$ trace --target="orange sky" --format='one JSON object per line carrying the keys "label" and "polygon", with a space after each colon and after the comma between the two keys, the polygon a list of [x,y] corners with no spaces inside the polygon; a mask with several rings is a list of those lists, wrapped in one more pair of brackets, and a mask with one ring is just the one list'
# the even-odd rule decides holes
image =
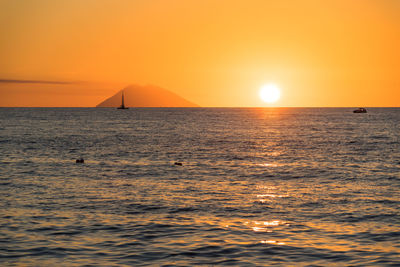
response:
{"label": "orange sky", "polygon": [[126,85],[131,84],[154,84],[168,89],[201,106],[270,106],[260,101],[258,90],[263,84],[273,82],[282,89],[282,97],[274,106],[400,106],[400,0],[302,0],[246,0],[242,1],[226,0],[30,0],[21,1],[0,0],[0,79],[80,82],[65,85],[51,84],[0,83],[0,106],[94,106]]}

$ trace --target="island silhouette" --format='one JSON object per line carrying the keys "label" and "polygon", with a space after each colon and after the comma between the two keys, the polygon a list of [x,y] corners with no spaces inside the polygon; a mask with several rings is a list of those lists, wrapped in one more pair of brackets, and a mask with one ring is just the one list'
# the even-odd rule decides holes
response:
{"label": "island silhouette", "polygon": [[112,96],[101,102],[95,107],[117,107],[121,106],[122,92],[124,95],[124,103],[126,107],[199,107],[198,105],[185,99],[182,97],[166,89],[157,86],[149,85],[144,86],[136,85],[130,85],[121,90]]}

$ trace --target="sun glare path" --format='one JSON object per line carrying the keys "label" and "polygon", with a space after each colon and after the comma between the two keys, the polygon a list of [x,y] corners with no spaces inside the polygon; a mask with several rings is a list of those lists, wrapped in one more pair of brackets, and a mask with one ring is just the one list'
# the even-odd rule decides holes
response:
{"label": "sun glare path", "polygon": [[278,86],[274,84],[266,84],[261,87],[259,93],[261,100],[267,103],[273,103],[277,102],[280,98],[280,90]]}

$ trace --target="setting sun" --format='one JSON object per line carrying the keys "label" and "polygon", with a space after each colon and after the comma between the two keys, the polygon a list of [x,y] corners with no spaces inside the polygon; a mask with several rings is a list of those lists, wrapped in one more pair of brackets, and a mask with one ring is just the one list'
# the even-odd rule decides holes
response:
{"label": "setting sun", "polygon": [[260,97],[264,102],[269,103],[273,103],[277,102],[280,98],[281,92],[280,94],[280,90],[278,86],[274,84],[266,84],[261,87],[259,93]]}

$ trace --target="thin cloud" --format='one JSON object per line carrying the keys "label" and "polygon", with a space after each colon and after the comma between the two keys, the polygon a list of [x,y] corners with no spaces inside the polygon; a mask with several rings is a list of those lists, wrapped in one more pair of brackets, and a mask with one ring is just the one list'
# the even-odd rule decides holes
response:
{"label": "thin cloud", "polygon": [[8,83],[25,84],[65,84],[63,85],[72,84],[77,84],[82,82],[73,82],[59,81],[55,81],[37,80],[24,80],[6,79],[0,79],[0,83]]}

